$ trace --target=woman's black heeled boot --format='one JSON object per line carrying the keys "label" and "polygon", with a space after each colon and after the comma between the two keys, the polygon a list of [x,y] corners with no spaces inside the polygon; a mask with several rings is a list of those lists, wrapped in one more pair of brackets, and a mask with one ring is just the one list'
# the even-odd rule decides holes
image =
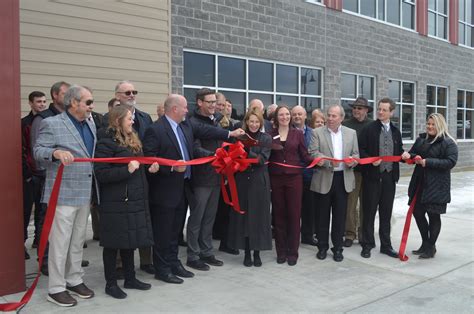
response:
{"label": "woman's black heeled boot", "polygon": [[243,265],[247,267],[251,267],[253,263],[252,262],[251,255],[249,247],[249,240],[250,239],[246,238],[245,253]]}
{"label": "woman's black heeled boot", "polygon": [[258,250],[255,250],[253,256],[254,259],[253,264],[256,267],[260,267],[262,266],[262,262],[260,257],[259,252]]}
{"label": "woman's black heeled boot", "polygon": [[425,250],[419,257],[420,259],[424,259],[433,258],[435,256],[436,252],[436,246],[433,245],[429,247],[425,249]]}

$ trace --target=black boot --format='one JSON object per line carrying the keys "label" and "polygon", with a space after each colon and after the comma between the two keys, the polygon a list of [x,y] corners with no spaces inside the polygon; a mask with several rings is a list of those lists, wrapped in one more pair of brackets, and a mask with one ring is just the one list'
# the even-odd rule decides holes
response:
{"label": "black boot", "polygon": [[427,246],[426,242],[423,242],[419,249],[415,250],[412,251],[412,254],[416,255],[420,255],[425,251]]}
{"label": "black boot", "polygon": [[435,256],[436,252],[436,246],[434,245],[430,245],[430,246],[426,248],[424,252],[419,256],[420,259],[424,259],[433,258]]}
{"label": "black boot", "polygon": [[256,267],[260,267],[262,266],[262,262],[260,257],[259,252],[258,250],[254,250],[253,259],[254,257],[253,265]]}

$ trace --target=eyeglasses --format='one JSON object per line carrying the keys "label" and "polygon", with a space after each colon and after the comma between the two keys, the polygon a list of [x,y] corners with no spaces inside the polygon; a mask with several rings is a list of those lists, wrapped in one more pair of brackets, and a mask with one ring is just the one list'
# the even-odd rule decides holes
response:
{"label": "eyeglasses", "polygon": [[94,102],[94,100],[92,99],[88,99],[90,100],[85,101],[86,106],[91,106]]}
{"label": "eyeglasses", "polygon": [[133,95],[137,95],[138,93],[138,91],[134,90],[131,91],[119,92],[116,93],[122,93],[126,95],[127,96],[129,96],[133,94]]}

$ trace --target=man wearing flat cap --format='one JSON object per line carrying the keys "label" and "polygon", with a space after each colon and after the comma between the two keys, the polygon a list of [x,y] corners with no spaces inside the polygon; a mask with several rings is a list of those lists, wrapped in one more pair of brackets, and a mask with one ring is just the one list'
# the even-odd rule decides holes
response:
{"label": "man wearing flat cap", "polygon": [[[355,182],[355,188],[348,196],[345,233],[345,239],[343,245],[346,247],[351,247],[354,241],[357,237],[360,243],[361,239],[360,240],[361,233],[360,226],[362,222],[362,210],[360,210],[360,206],[362,205],[362,171],[361,166],[357,166],[354,168]],[[373,120],[368,117],[368,113],[373,111],[373,108],[369,104],[366,98],[362,97],[358,97],[350,106],[352,109],[352,117],[345,120],[342,124],[345,126],[355,130],[359,139],[361,131],[364,127],[364,126],[373,121]],[[357,205],[359,200],[359,208]]]}

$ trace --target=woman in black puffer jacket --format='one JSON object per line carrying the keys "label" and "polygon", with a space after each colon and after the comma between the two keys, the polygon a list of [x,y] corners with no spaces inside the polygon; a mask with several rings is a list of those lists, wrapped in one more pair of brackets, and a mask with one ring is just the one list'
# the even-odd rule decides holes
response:
{"label": "woman in black puffer jacket", "polygon": [[[447,203],[451,202],[450,191],[450,174],[451,170],[456,164],[458,156],[458,150],[456,142],[448,132],[446,122],[443,116],[437,113],[433,113],[428,116],[426,128],[426,133],[421,134],[409,152],[402,155],[402,159],[415,158],[416,165],[409,186],[409,205],[418,191],[415,208],[413,213],[423,241],[421,247],[417,250],[411,252],[423,259],[435,257],[436,249],[435,244],[440,232],[441,226],[441,222],[440,215],[446,213]],[[425,218],[428,214],[429,221]]]}
{"label": "woman in black puffer jacket", "polygon": [[[122,299],[128,296],[117,286],[116,265],[116,257],[119,250],[122,259],[125,280],[124,287],[130,289],[147,290],[151,288],[150,284],[144,283],[136,279],[134,268],[134,249],[144,247],[149,247],[153,245],[153,238],[148,201],[148,185],[146,179],[145,169],[137,160],[132,160],[128,164],[108,163],[95,163],[95,174],[99,183],[101,200],[99,205],[100,215],[100,245],[104,247],[103,252],[104,271],[106,282],[105,292],[115,298]],[[132,127],[133,123],[131,112],[125,106],[116,106],[109,114],[109,128],[100,130],[95,154],[95,158],[126,157],[143,156],[141,142]],[[153,173],[160,169],[156,162],[147,169]]]}

